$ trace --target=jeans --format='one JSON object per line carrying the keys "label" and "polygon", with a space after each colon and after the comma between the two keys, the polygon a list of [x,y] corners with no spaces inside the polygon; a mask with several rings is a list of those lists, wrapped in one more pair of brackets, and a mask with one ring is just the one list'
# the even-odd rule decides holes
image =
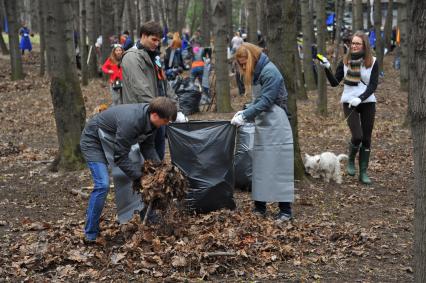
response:
{"label": "jeans", "polygon": [[88,206],[86,213],[86,222],[84,230],[85,235],[86,239],[91,240],[95,240],[99,233],[99,223],[102,212],[104,205],[109,189],[109,176],[108,171],[107,164],[100,162],[88,162],[88,166],[91,172],[94,184],[94,188],[90,195]]}
{"label": "jeans", "polygon": [[202,82],[202,78],[204,69],[203,67],[196,67],[192,69],[191,72],[190,78],[193,83],[195,83],[195,80],[198,79],[201,86]]}
{"label": "jeans", "polygon": [[165,153],[165,126],[162,126],[156,130],[155,141],[155,149],[161,161],[165,160],[164,159]]}

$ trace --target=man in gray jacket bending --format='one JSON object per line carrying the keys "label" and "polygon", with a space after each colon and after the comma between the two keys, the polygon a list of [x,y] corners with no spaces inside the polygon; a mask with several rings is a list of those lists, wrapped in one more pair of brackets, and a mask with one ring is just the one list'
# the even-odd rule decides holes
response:
{"label": "man in gray jacket bending", "polygon": [[115,163],[134,183],[140,186],[142,174],[139,164],[133,163],[129,158],[129,153],[133,144],[139,143],[140,150],[145,160],[153,160],[160,161],[154,146],[154,137],[155,129],[166,125],[171,121],[175,121],[177,114],[177,110],[175,102],[169,98],[159,97],[154,99],[149,103],[125,105],[119,105],[108,109],[94,116],[86,125],[83,131],[80,142],[81,150],[91,172],[94,184],[94,188],[90,196],[89,202],[86,215],[85,234],[85,240],[89,242],[95,241],[99,233],[99,222],[109,188],[109,177],[105,153],[99,135],[99,129],[107,133],[111,136],[115,137],[113,154]]}
{"label": "man in gray jacket bending", "polygon": [[[142,103],[148,103],[156,97],[163,96],[167,96],[177,100],[176,96],[174,92],[167,82],[166,77],[161,65],[160,54],[157,50],[161,41],[162,29],[159,23],[150,20],[142,25],[140,31],[140,40],[136,43],[135,47],[130,49],[124,53],[121,64],[123,72],[123,104]],[[155,144],[156,150],[161,160],[164,158],[165,146],[165,127],[160,127],[157,131],[155,138]],[[186,122],[186,117],[179,111],[176,122]]]}

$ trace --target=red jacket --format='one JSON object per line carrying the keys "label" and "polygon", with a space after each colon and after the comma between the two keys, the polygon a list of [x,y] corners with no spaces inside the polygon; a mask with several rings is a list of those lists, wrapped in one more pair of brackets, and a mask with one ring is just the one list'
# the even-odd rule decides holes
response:
{"label": "red jacket", "polygon": [[[102,71],[106,74],[108,74],[110,75],[110,83],[115,83],[113,82],[117,79],[121,81],[122,79],[122,68],[117,65],[118,64],[113,64],[110,59],[109,57],[105,62],[102,67]],[[109,74],[109,71],[111,70],[114,72],[111,74]]]}

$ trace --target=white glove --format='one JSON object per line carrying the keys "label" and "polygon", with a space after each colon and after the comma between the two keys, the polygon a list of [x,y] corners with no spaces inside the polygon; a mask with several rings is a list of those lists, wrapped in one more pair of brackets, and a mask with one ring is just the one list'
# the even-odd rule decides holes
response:
{"label": "white glove", "polygon": [[236,113],[232,119],[231,122],[232,125],[239,126],[244,125],[245,123],[242,112],[244,111],[240,111]]}
{"label": "white glove", "polygon": [[351,108],[351,106],[355,107],[359,105],[361,103],[361,99],[357,97],[352,99],[349,101],[349,108]]}
{"label": "white glove", "polygon": [[331,66],[331,65],[327,58],[323,56],[322,55],[321,60],[319,60],[320,67],[321,66],[325,68],[330,68]]}
{"label": "white glove", "polygon": [[181,112],[178,112],[177,115],[175,122],[176,123],[181,123],[188,122],[188,118]]}

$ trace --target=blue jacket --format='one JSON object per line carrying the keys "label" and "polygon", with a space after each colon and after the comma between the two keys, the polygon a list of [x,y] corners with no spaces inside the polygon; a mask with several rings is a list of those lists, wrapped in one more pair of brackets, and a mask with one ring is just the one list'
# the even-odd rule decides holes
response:
{"label": "blue jacket", "polygon": [[274,104],[275,104],[283,108],[287,113],[287,102],[288,94],[284,84],[284,80],[280,72],[264,53],[262,53],[255,67],[253,79],[253,84],[255,85],[260,84],[261,88],[261,93],[254,101],[243,113],[244,118],[249,121],[253,121],[256,116],[263,112],[271,109]]}

